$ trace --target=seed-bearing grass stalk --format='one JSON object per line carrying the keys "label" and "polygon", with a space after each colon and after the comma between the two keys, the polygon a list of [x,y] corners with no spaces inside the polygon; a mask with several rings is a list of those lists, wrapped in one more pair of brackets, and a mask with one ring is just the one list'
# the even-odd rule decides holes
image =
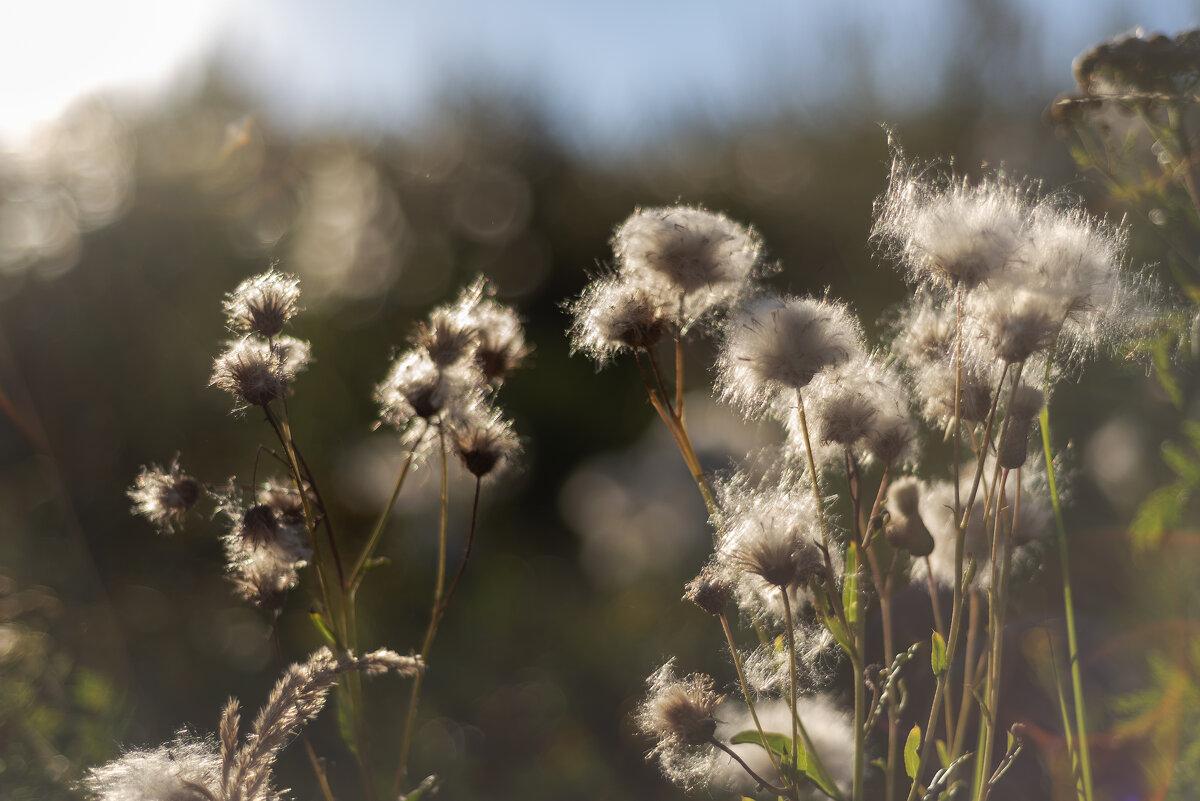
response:
{"label": "seed-bearing grass stalk", "polygon": [[[440,620],[440,611],[446,575],[447,530],[449,505],[447,451],[444,427],[438,426],[438,434],[441,474],[440,511],[437,570],[429,623],[424,638],[420,655],[423,662],[427,660]],[[393,795],[397,796],[402,792],[412,740],[420,694],[422,673],[418,673],[413,682],[405,720],[398,764],[393,785]]]}
{"label": "seed-bearing grass stalk", "polygon": [[[1042,408],[1039,418],[1042,435],[1044,456],[1047,468],[1048,487],[1053,511],[1060,557],[1063,585],[1064,609],[1068,639],[1069,658],[1076,731],[1077,746],[1083,783],[1083,794],[1086,801],[1093,801],[1093,786],[1088,745],[1087,730],[1077,638],[1073,607],[1073,597],[1069,566],[1067,540],[1053,463],[1048,406]],[[1049,386],[1049,363],[1047,369],[1047,386]]]}

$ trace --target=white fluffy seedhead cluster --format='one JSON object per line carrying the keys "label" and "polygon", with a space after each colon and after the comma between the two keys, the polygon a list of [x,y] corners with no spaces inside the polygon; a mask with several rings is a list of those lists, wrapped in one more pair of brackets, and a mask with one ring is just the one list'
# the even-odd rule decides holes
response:
{"label": "white fluffy seedhead cluster", "polygon": [[234,486],[227,487],[218,509],[228,522],[229,532],[223,537],[228,573],[239,596],[270,613],[279,614],[288,593],[298,582],[298,570],[305,566],[312,557],[304,515],[299,495],[278,481],[269,481],[257,492],[253,503],[247,503],[239,489]]}
{"label": "white fluffy seedhead cluster", "polygon": [[278,272],[273,269],[265,273],[246,279],[231,293],[227,295],[224,304],[228,327],[232,331],[269,339],[277,337],[287,323],[300,309],[298,302],[300,293],[299,280],[296,276]]}
{"label": "white fluffy seedhead cluster", "polygon": [[[908,456],[916,433],[907,408],[908,394],[898,374],[879,354],[847,360],[837,367],[821,372],[805,392],[804,401],[815,463],[828,462],[850,451],[862,462],[879,461],[886,465],[902,463]],[[797,405],[787,417],[788,447],[798,457],[803,458],[806,448]]]}
{"label": "white fluffy seedhead cluster", "polygon": [[706,784],[716,763],[714,748],[709,744],[718,725],[714,711],[723,698],[714,691],[712,678],[702,674],[692,674],[683,678],[676,678],[673,658],[647,679],[647,694],[634,716],[639,730],[655,739],[655,746],[646,754],[649,759],[657,758],[664,773],[673,781],[688,788]]}
{"label": "white fluffy seedhead cluster", "polygon": [[938,181],[920,174],[897,157],[888,190],[878,204],[872,236],[902,263],[910,280],[919,285],[953,289],[971,289],[988,281],[1008,267],[1020,245],[1027,214],[1027,190],[999,180],[989,180],[975,186],[963,180]]}
{"label": "white fluffy seedhead cluster", "polygon": [[401,430],[408,446],[429,445],[433,439],[424,435],[429,427],[443,427],[467,471],[478,478],[492,474],[519,454],[519,443],[510,425],[494,404],[495,393],[510,370],[519,366],[531,351],[516,313],[495,301],[485,280],[481,278],[466,289],[454,303],[434,309],[417,328],[412,347],[396,356],[384,381],[376,389],[381,421]]}
{"label": "white fluffy seedhead cluster", "polygon": [[183,471],[177,455],[167,468],[154,464],[143,466],[134,483],[127,493],[133,504],[132,509],[133,513],[146,519],[163,533],[173,533],[181,528],[187,512],[195,505],[205,490],[202,484]]}
{"label": "white fluffy seedhead cluster", "polygon": [[753,275],[761,250],[759,239],[753,231],[720,214],[693,207],[678,206],[638,210],[617,229],[612,240],[620,274],[632,283],[638,283],[661,295],[666,309],[678,309],[676,323],[684,328],[712,309],[726,307],[745,291]]}
{"label": "white fluffy seedhead cluster", "polygon": [[350,671],[372,674],[391,672],[411,678],[423,668],[419,657],[403,657],[385,648],[359,657],[347,652],[336,658],[324,647],[303,663],[294,664],[287,669],[256,718],[244,743],[239,734],[238,703],[231,699],[222,712],[217,739],[198,739],[182,731],[173,742],[154,749],[132,751],[108,764],[90,769],[81,781],[81,789],[90,801],[278,801],[280,794],[270,786],[274,764],[280,752],[291,742],[301,727],[320,712],[338,675]]}
{"label": "white fluffy seedhead cluster", "polygon": [[233,412],[240,413],[253,406],[267,407],[272,401],[284,399],[298,373],[304,370],[311,358],[308,342],[281,335],[283,328],[299,310],[299,280],[294,276],[272,270],[245,280],[225,299],[224,306],[229,330],[242,334],[241,338],[228,342],[225,349],[214,361],[210,385],[230,393],[234,401]]}
{"label": "white fluffy seedhead cluster", "polygon": [[596,278],[568,308],[574,319],[571,330],[572,350],[589,355],[602,364],[618,352],[651,347],[666,333],[682,334],[701,321],[730,307],[751,290],[762,251],[758,234],[722,215],[695,207],[677,206],[638,210],[616,229],[612,242],[616,261],[614,274]]}
{"label": "white fluffy seedhead cluster", "polygon": [[[1052,354],[1055,362],[1071,364],[1125,337],[1148,317],[1137,279],[1123,272],[1126,230],[1095,218],[1057,198],[1037,198],[1032,190],[992,178],[973,185],[959,179],[940,181],[918,176],[898,158],[891,185],[879,203],[873,235],[884,252],[897,258],[910,281],[952,312],[960,301],[963,307],[961,348],[965,367],[970,361],[1013,364],[1044,360]],[[945,380],[929,381],[918,375],[921,388],[945,385]],[[919,312],[908,315],[914,323],[925,322]]]}
{"label": "white fluffy seedhead cluster", "polygon": [[718,359],[716,389],[723,398],[740,408],[747,417],[759,417],[770,410],[784,417],[795,402],[796,393],[807,386],[821,372],[856,358],[863,353],[863,339],[859,323],[845,305],[833,301],[762,294],[747,303],[725,323],[725,333]]}
{"label": "white fluffy seedhead cluster", "polygon": [[809,586],[823,580],[826,568],[815,498],[807,481],[788,474],[776,482],[758,486],[740,474],[718,486],[723,534],[717,547],[716,560],[736,581],[735,595],[742,611],[754,617],[782,621],[786,617],[782,593],[786,592],[793,611],[809,601]]}
{"label": "white fluffy seedhead cluster", "polygon": [[306,368],[310,360],[309,343],[290,337],[277,337],[269,341],[248,336],[227,344],[226,350],[215,359],[210,385],[231,394],[234,400],[233,413],[241,413],[253,406],[267,407],[272,401],[283,399],[297,375]]}

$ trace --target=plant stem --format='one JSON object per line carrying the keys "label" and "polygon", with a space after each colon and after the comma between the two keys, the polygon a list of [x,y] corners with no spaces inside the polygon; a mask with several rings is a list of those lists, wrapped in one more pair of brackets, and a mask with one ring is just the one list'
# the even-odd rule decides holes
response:
{"label": "plant stem", "polygon": [[739,755],[730,748],[714,737],[710,739],[710,743],[728,755],[744,769],[750,777],[756,781],[761,788],[769,789],[774,793],[778,795],[788,795],[788,789],[774,785],[764,779],[751,768],[747,764]]}
{"label": "plant stem", "polygon": [[366,566],[378,544],[393,510],[421,443],[429,428],[429,422],[422,420],[423,427],[421,433],[413,443],[397,477],[389,500],[380,514],[364,548],[351,572],[348,586],[352,592],[356,591],[361,582]]}
{"label": "plant stem", "polygon": [[790,784],[789,777],[785,776],[774,752],[765,746],[766,740],[765,733],[757,713],[745,674],[740,653],[737,649],[732,630],[727,617],[724,612],[720,612],[719,617],[738,677],[741,688],[753,721],[771,761],[774,768],[785,784]]}
{"label": "plant stem", "polygon": [[1068,639],[1069,659],[1078,747],[1085,799],[1089,801],[1093,800],[1093,790],[1078,645],[1073,607],[1073,597],[1069,566],[1067,541],[1059,494],[1057,489],[1052,454],[1048,407],[1043,407],[1039,416],[1050,495],[1055,521],[1063,583],[1064,609]]}
{"label": "plant stem", "polygon": [[813,765],[824,784],[834,791],[834,798],[838,801],[846,801],[844,796],[832,780],[822,760],[799,717],[797,702],[796,679],[797,675],[794,624],[790,601],[786,592],[781,588],[785,614],[786,638],[789,653],[791,714],[793,726],[792,740],[793,744],[792,762],[796,764],[797,750],[797,732],[804,743],[808,762]]}
{"label": "plant stem", "polygon": [[443,597],[438,610],[439,620],[444,617],[448,605],[465,571],[472,548],[476,530],[481,484],[481,477],[476,476],[476,479],[467,539],[459,565],[453,578]]}
{"label": "plant stem", "polygon": [[[448,514],[448,483],[447,454],[444,428],[439,427],[438,432],[441,472],[440,514],[437,569],[430,618],[423,641],[420,656],[427,663],[429,653],[436,634],[440,618],[438,614],[445,582],[446,566],[446,549]],[[398,765],[393,786],[393,795],[400,796],[407,771],[407,762],[411,746],[424,670],[415,675],[410,695],[405,721]]]}

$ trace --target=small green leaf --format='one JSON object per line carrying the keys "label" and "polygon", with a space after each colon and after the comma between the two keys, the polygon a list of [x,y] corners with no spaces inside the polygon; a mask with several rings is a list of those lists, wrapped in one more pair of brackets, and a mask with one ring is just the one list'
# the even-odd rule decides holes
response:
{"label": "small green leaf", "polygon": [[337,648],[336,640],[332,633],[318,612],[313,611],[309,614],[314,626],[318,631],[329,646]]}
{"label": "small green leaf", "polygon": [[905,745],[903,754],[906,773],[910,779],[916,780],[920,762],[918,752],[921,742],[921,727],[915,723],[908,735]]}
{"label": "small green leaf", "polygon": [[936,631],[932,632],[931,647],[931,664],[933,672],[935,676],[940,676],[946,672],[948,668],[947,646],[941,634]]}
{"label": "small green leaf", "polygon": [[757,730],[750,729],[735,734],[730,740],[730,745],[747,744],[755,744],[769,749],[778,755],[790,758],[791,746],[791,738],[782,734],[765,731],[761,737]]}
{"label": "small green leaf", "polygon": [[936,749],[943,771],[949,767],[950,761],[948,750],[945,741],[939,739],[936,742]]}
{"label": "small green leaf", "polygon": [[835,640],[847,654],[853,656],[854,652],[850,638],[840,620],[835,617],[827,616],[824,620],[825,625]]}
{"label": "small green leaf", "polygon": [[845,577],[843,589],[843,602],[847,623],[852,626],[857,624],[859,613],[858,572],[858,547],[856,542],[850,542],[846,552]]}

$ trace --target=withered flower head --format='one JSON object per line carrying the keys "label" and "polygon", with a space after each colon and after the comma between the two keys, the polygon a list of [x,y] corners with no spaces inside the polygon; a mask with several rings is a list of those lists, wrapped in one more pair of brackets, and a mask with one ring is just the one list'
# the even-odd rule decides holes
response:
{"label": "withered flower head", "polygon": [[154,464],[142,468],[133,485],[128,491],[128,495],[133,502],[132,513],[143,516],[165,534],[177,531],[182,525],[186,513],[198,500],[202,491],[201,484],[181,470],[178,455],[166,469]]}
{"label": "withered flower head", "polygon": [[272,339],[279,335],[290,318],[298,312],[299,280],[295,276],[278,272],[273,269],[265,273],[245,280],[231,293],[227,296],[224,304],[228,325],[231,330],[257,335],[267,339]]}

